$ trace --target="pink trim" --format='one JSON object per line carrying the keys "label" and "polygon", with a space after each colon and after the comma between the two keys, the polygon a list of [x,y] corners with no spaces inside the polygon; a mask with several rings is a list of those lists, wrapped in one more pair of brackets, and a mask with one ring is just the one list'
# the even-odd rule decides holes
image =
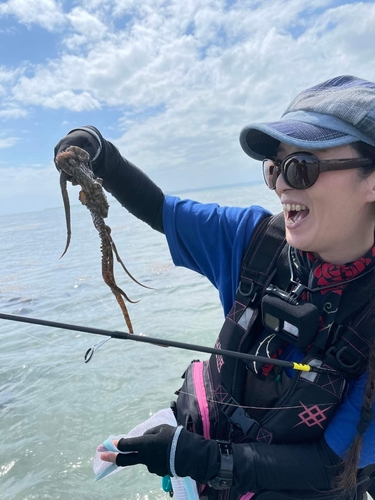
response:
{"label": "pink trim", "polygon": [[204,383],[203,378],[203,362],[195,362],[193,365],[193,379],[198,405],[202,420],[203,430],[203,435],[206,439],[210,439],[210,427],[209,412]]}
{"label": "pink trim", "polygon": [[254,493],[249,492],[243,496],[241,496],[239,500],[250,500],[254,495]]}

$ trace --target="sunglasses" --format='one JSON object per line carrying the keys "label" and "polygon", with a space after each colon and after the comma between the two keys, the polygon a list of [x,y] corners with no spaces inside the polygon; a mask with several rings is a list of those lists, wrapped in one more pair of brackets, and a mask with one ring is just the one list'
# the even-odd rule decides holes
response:
{"label": "sunglasses", "polygon": [[279,175],[282,174],[284,181],[292,188],[302,190],[311,187],[317,180],[321,172],[329,171],[350,169],[368,166],[374,164],[374,160],[366,158],[345,159],[323,160],[319,160],[314,154],[307,152],[298,152],[287,156],[284,160],[266,159],[263,160],[263,174],[266,185],[273,190],[276,188],[276,182]]}

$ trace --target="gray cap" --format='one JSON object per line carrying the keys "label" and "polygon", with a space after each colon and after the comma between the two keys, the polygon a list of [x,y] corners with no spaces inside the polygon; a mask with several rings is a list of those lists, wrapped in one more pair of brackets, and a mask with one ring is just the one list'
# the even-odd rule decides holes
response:
{"label": "gray cap", "polygon": [[303,150],[325,149],[349,144],[360,141],[375,146],[375,83],[351,76],[340,76],[317,85],[302,92],[294,99],[282,116],[280,121],[247,125],[240,133],[240,143],[246,154],[258,160],[274,155],[280,142],[293,145]]}

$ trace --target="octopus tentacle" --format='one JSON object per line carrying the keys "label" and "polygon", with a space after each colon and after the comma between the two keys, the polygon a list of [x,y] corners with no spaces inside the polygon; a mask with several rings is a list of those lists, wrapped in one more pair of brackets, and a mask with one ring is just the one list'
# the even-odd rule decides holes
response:
{"label": "octopus tentacle", "polygon": [[102,275],[104,282],[108,285],[115,297],[122,311],[125,321],[130,333],[133,333],[133,328],[127,308],[124,299],[131,303],[135,303],[135,301],[130,300],[126,293],[117,285],[114,275],[114,255],[124,270],[131,279],[138,284],[146,288],[150,288],[136,280],[127,269],[120,257],[111,235],[111,228],[105,224],[104,220],[107,216],[109,207],[107,200],[102,187],[102,180],[95,177],[88,165],[89,163],[89,155],[83,150],[77,147],[73,146],[56,156],[56,164],[61,171],[60,180],[60,185],[64,203],[67,228],[67,241],[65,249],[61,257],[65,254],[69,246],[71,235],[70,210],[69,199],[67,189],[67,180],[71,180],[73,184],[78,184],[82,187],[79,195],[79,199],[89,210],[95,227],[98,231],[101,243],[102,263]]}
{"label": "octopus tentacle", "polygon": [[68,249],[70,244],[71,238],[71,224],[70,205],[68,193],[67,189],[67,185],[68,175],[61,169],[60,178],[60,185],[63,201],[65,213],[66,224],[67,232],[67,236],[66,245],[64,250],[60,257],[60,260],[64,256]]}
{"label": "octopus tentacle", "polygon": [[118,253],[116,246],[114,242],[111,237],[111,245],[114,253],[116,257],[116,259],[120,264],[126,273],[134,282],[143,287],[149,289],[154,289],[154,288],[147,286],[143,284],[133,277],[132,275],[126,267],[123,262],[121,258]]}

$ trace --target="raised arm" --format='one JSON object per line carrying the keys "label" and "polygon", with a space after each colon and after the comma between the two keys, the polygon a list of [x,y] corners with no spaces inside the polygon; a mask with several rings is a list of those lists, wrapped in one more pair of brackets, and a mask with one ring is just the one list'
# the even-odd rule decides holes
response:
{"label": "raised arm", "polygon": [[72,130],[57,144],[54,151],[55,157],[70,146],[77,146],[87,151],[90,156],[92,169],[95,175],[103,179],[103,186],[109,192],[131,213],[148,224],[154,229],[160,232],[164,232],[162,218],[164,195],[161,189],[141,170],[122,156],[117,148],[111,143],[103,138],[99,130],[92,126],[84,126]]}

